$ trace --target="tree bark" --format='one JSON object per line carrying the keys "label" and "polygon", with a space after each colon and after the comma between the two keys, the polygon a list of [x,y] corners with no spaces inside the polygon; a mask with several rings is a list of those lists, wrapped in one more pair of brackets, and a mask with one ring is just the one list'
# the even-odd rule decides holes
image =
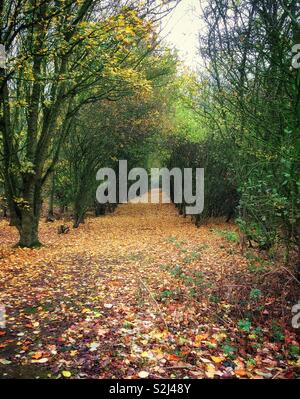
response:
{"label": "tree bark", "polygon": [[18,230],[20,237],[19,241],[18,246],[31,248],[41,246],[38,236],[38,231],[42,201],[41,194],[42,187],[40,183],[33,178],[28,180],[24,186],[24,202],[18,205],[18,212],[15,216],[13,221]]}
{"label": "tree bark", "polygon": [[48,208],[47,217],[47,221],[51,221],[50,222],[55,220],[54,213],[54,201],[55,183],[55,174],[53,170],[52,174],[51,185],[50,191]]}
{"label": "tree bark", "polygon": [[78,213],[76,212],[74,217],[74,221],[73,228],[78,228],[80,224],[83,224],[84,222],[84,214],[78,212]]}
{"label": "tree bark", "polygon": [[38,217],[37,217],[30,212],[22,215],[22,222],[21,227],[17,230],[19,230],[20,238],[18,245],[18,246],[23,247],[29,247],[27,248],[37,247],[41,246],[41,244],[38,237],[38,227],[39,221]]}

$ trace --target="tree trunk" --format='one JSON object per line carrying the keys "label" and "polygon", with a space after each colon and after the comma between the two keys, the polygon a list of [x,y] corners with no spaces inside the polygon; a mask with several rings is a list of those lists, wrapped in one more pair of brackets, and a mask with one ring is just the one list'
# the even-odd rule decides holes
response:
{"label": "tree trunk", "polygon": [[51,186],[49,200],[48,208],[47,217],[46,221],[51,222],[52,222],[55,220],[54,213],[54,201],[55,183],[55,175],[53,171],[52,173]]}
{"label": "tree trunk", "polygon": [[0,208],[2,209],[2,214],[3,218],[8,218],[8,209],[6,204],[2,204]]}
{"label": "tree trunk", "polygon": [[76,212],[74,216],[74,221],[73,228],[78,228],[80,224],[83,224],[84,222],[84,214],[78,213]]}
{"label": "tree trunk", "polygon": [[78,228],[80,224],[84,223],[85,215],[87,210],[87,206],[85,205],[86,201],[86,193],[83,187],[82,187],[77,194],[74,201],[74,209],[73,207],[74,213],[74,223],[73,228]]}
{"label": "tree trunk", "polygon": [[41,207],[42,203],[41,194],[41,182],[33,178],[29,178],[26,180],[24,179],[23,189],[21,193],[22,202],[18,202],[8,197],[8,202],[12,223],[17,228],[20,237],[18,246],[31,248],[41,246],[38,236],[38,231]]}
{"label": "tree trunk", "polygon": [[81,204],[80,199],[79,201],[78,198],[75,200],[74,207],[74,215],[73,219],[74,221],[73,228],[78,228],[81,223],[84,223],[84,220],[85,212],[82,207]]}
{"label": "tree trunk", "polygon": [[27,212],[27,211],[22,214],[22,221],[21,226],[17,229],[19,230],[20,238],[18,245],[18,246],[23,247],[29,247],[27,248],[37,247],[41,246],[41,244],[38,237],[38,229],[39,219],[37,216],[33,215],[31,211]]}

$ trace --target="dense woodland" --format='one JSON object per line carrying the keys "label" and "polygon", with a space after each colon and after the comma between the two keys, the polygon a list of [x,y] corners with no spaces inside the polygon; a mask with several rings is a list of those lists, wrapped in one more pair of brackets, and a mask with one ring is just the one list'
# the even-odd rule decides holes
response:
{"label": "dense woodland", "polygon": [[[7,231],[18,232],[18,246],[22,248],[49,247],[46,236],[40,239],[40,228],[72,234],[72,240],[79,240],[87,222],[99,216],[99,227],[106,234],[105,226],[118,212],[119,206],[97,204],[95,196],[97,187],[96,174],[100,167],[112,167],[118,174],[118,160],[127,159],[129,167],[205,168],[205,204],[203,213],[191,217],[185,213],[185,204],[176,204],[179,219],[194,228],[187,239],[192,240],[213,220],[223,220],[230,230],[223,234],[238,253],[249,257],[249,250],[268,261],[280,262],[285,271],[278,278],[275,296],[281,297],[279,281],[289,277],[286,288],[292,306],[299,297],[300,255],[300,72],[292,48],[300,42],[300,9],[298,0],[209,0],[202,9],[205,28],[199,32],[199,58],[202,64],[195,72],[184,65],[175,50],[167,46],[160,36],[161,24],[177,5],[177,1],[93,0],[0,0],[0,42],[5,46],[6,64],[0,66],[0,175],[1,217]],[[249,332],[249,314],[241,313],[241,331]],[[256,288],[256,281],[250,280],[252,299],[260,297],[262,287]],[[294,350],[290,361],[297,361],[299,347],[292,338]],[[181,269],[172,269],[175,274],[183,275]],[[68,240],[68,235],[59,235],[60,240]],[[227,355],[232,362],[229,343]],[[210,378],[215,373],[205,370]],[[5,251],[13,245],[5,243]]]}

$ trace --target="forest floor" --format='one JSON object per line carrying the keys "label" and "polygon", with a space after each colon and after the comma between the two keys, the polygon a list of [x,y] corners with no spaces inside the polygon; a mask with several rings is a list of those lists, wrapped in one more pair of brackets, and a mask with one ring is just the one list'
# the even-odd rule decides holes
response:
{"label": "forest floor", "polygon": [[300,376],[299,330],[293,329],[291,308],[299,299],[299,285],[290,272],[277,260],[253,250],[241,255],[235,225],[214,221],[197,229],[188,218],[179,217],[173,205],[121,205],[115,213],[100,218],[90,218],[78,229],[71,229],[67,235],[57,235],[57,226],[63,222],[41,223],[41,239],[45,246],[34,250],[13,248],[18,236],[6,221],[0,221],[0,301],[6,308],[6,329],[0,329],[0,378],[248,378],[294,378]]}

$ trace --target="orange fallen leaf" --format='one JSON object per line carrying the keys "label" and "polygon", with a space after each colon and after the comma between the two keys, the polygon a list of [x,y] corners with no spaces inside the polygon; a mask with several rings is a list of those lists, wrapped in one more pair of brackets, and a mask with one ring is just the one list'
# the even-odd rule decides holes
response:
{"label": "orange fallen leaf", "polygon": [[32,358],[38,360],[36,359],[41,359],[43,355],[43,353],[41,352],[37,352],[33,354],[32,357]]}
{"label": "orange fallen leaf", "polygon": [[241,377],[243,377],[247,375],[247,372],[243,369],[236,369],[235,372],[235,374]]}
{"label": "orange fallen leaf", "polygon": [[180,357],[176,356],[178,355],[171,354],[167,356],[167,359],[170,361],[176,361],[180,360]]}

